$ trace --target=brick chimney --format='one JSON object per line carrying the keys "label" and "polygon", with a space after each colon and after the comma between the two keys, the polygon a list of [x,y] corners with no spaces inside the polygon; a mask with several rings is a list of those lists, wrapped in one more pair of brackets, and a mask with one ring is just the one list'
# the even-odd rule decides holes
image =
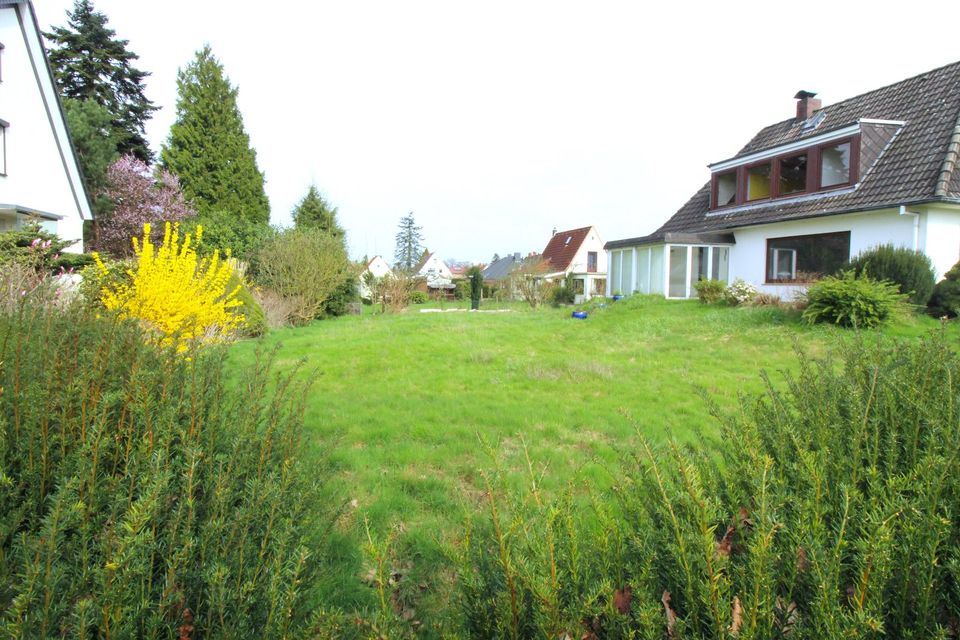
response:
{"label": "brick chimney", "polygon": [[796,117],[799,120],[806,120],[810,118],[816,110],[821,109],[821,100],[815,98],[816,93],[802,90],[795,95],[795,99],[797,100]]}

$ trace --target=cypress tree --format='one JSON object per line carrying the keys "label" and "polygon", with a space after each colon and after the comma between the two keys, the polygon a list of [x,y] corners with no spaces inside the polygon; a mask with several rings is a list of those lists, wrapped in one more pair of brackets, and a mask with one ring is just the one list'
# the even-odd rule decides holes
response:
{"label": "cypress tree", "polygon": [[153,159],[145,138],[144,125],[157,108],[144,94],[144,79],[151,74],[133,67],[138,55],[126,49],[129,41],[117,38],[115,30],[108,28],[106,15],[94,10],[91,0],[76,0],[72,11],[67,12],[67,27],[52,27],[52,31],[43,35],[51,44],[48,55],[60,95],[65,98],[92,101],[106,109],[111,117],[112,134],[118,155],[133,155],[146,163]]}
{"label": "cypress tree", "polygon": [[307,193],[295,207],[292,212],[292,216],[295,227],[299,229],[316,228],[324,231],[337,238],[343,238],[345,233],[336,220],[337,210],[324,200],[315,186],[311,185]]}
{"label": "cypress tree", "polygon": [[222,65],[214,56],[208,45],[196,53],[195,59],[178,73],[178,94],[176,119],[161,153],[163,166],[179,177],[184,194],[198,212],[197,221],[205,226],[206,246],[229,246],[238,254],[253,245],[269,224],[269,204],[264,189],[264,176],[257,166],[255,150],[251,148],[237,104],[237,89],[230,84]]}

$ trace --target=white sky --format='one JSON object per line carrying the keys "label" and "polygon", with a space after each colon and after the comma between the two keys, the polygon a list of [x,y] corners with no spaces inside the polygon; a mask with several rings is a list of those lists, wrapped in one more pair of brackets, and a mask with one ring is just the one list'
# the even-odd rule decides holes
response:
{"label": "white sky", "polygon": [[[733,156],[762,126],[794,116],[796,90],[816,91],[826,105],[960,59],[956,35],[960,2],[717,2],[499,1],[354,0],[274,3],[209,0],[93,0],[140,59],[138,67],[151,73],[145,93],[161,108],[146,128],[151,145],[158,152],[175,117],[176,73],[208,42],[239,92],[239,105],[266,181],[274,224],[290,225],[290,210],[313,182],[338,209],[354,258],[383,254],[391,263],[397,222],[412,210],[430,248],[445,258],[487,262],[494,253],[542,251],[552,230],[595,224],[604,240],[645,235],[660,225],[708,179],[706,164]],[[42,29],[64,24],[73,0],[34,0]]]}

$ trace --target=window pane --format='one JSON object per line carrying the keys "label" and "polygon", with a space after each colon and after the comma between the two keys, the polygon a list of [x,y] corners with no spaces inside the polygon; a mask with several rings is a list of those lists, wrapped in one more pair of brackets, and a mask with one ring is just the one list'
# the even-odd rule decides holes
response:
{"label": "window pane", "polygon": [[850,232],[834,233],[767,239],[767,281],[772,282],[811,282],[821,277],[835,273],[849,258]]}
{"label": "window pane", "polygon": [[768,162],[767,164],[759,165],[752,167],[747,170],[747,200],[753,200],[768,198],[771,194],[771,166]]}
{"label": "window pane", "polygon": [[708,279],[709,275],[708,271],[709,263],[708,257],[709,251],[709,247],[693,247],[692,277],[694,278],[694,282],[702,280]]}
{"label": "window pane", "polygon": [[726,282],[728,279],[729,249],[726,247],[713,247],[713,259],[711,277],[712,279]]}
{"label": "window pane", "polygon": [[851,146],[849,142],[821,149],[821,167],[820,186],[826,187],[850,183],[850,160]]}
{"label": "window pane", "polygon": [[625,295],[632,293],[633,287],[633,271],[634,251],[633,249],[623,250],[622,267],[622,277],[620,289],[620,292]]}
{"label": "window pane", "polygon": [[717,195],[716,206],[727,206],[735,203],[736,199],[736,172],[734,171],[717,176]]}
{"label": "window pane", "polygon": [[806,191],[807,161],[807,154],[801,154],[801,155],[780,159],[779,194],[784,195]]}
{"label": "window pane", "polygon": [[686,298],[687,272],[687,253],[688,247],[684,246],[671,246],[669,253],[669,282],[668,297]]}

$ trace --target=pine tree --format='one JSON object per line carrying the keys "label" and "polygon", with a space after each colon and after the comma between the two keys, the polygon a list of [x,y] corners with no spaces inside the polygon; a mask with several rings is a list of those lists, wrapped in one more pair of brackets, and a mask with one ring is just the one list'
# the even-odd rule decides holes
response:
{"label": "pine tree", "polygon": [[52,27],[52,31],[44,34],[51,45],[48,55],[61,97],[79,100],[90,100],[104,107],[111,115],[117,154],[132,154],[146,163],[153,159],[145,138],[144,125],[157,108],[144,96],[144,80],[149,74],[134,67],[132,63],[138,59],[138,55],[127,49],[128,40],[118,39],[114,30],[108,27],[106,14],[94,10],[91,0],[76,0],[72,12],[67,12],[68,23],[66,27]]}
{"label": "pine tree", "polygon": [[295,227],[299,229],[318,228],[337,238],[343,238],[345,234],[343,228],[339,226],[336,218],[337,214],[337,208],[332,206],[324,200],[315,186],[311,185],[307,193],[295,207],[292,212],[292,216]]}
{"label": "pine tree", "polygon": [[422,227],[417,226],[414,219],[413,212],[410,212],[401,219],[395,241],[396,243],[394,260],[397,268],[409,272],[417,265],[423,252],[423,237],[421,233]]}
{"label": "pine tree", "polygon": [[194,60],[178,73],[178,95],[176,120],[161,153],[163,166],[179,177],[184,194],[197,210],[198,220],[205,228],[204,235],[207,246],[231,247],[235,253],[242,253],[269,224],[269,204],[264,189],[264,176],[257,166],[255,150],[251,148],[237,104],[237,89],[231,86],[222,65],[213,55],[209,45],[197,52]]}

